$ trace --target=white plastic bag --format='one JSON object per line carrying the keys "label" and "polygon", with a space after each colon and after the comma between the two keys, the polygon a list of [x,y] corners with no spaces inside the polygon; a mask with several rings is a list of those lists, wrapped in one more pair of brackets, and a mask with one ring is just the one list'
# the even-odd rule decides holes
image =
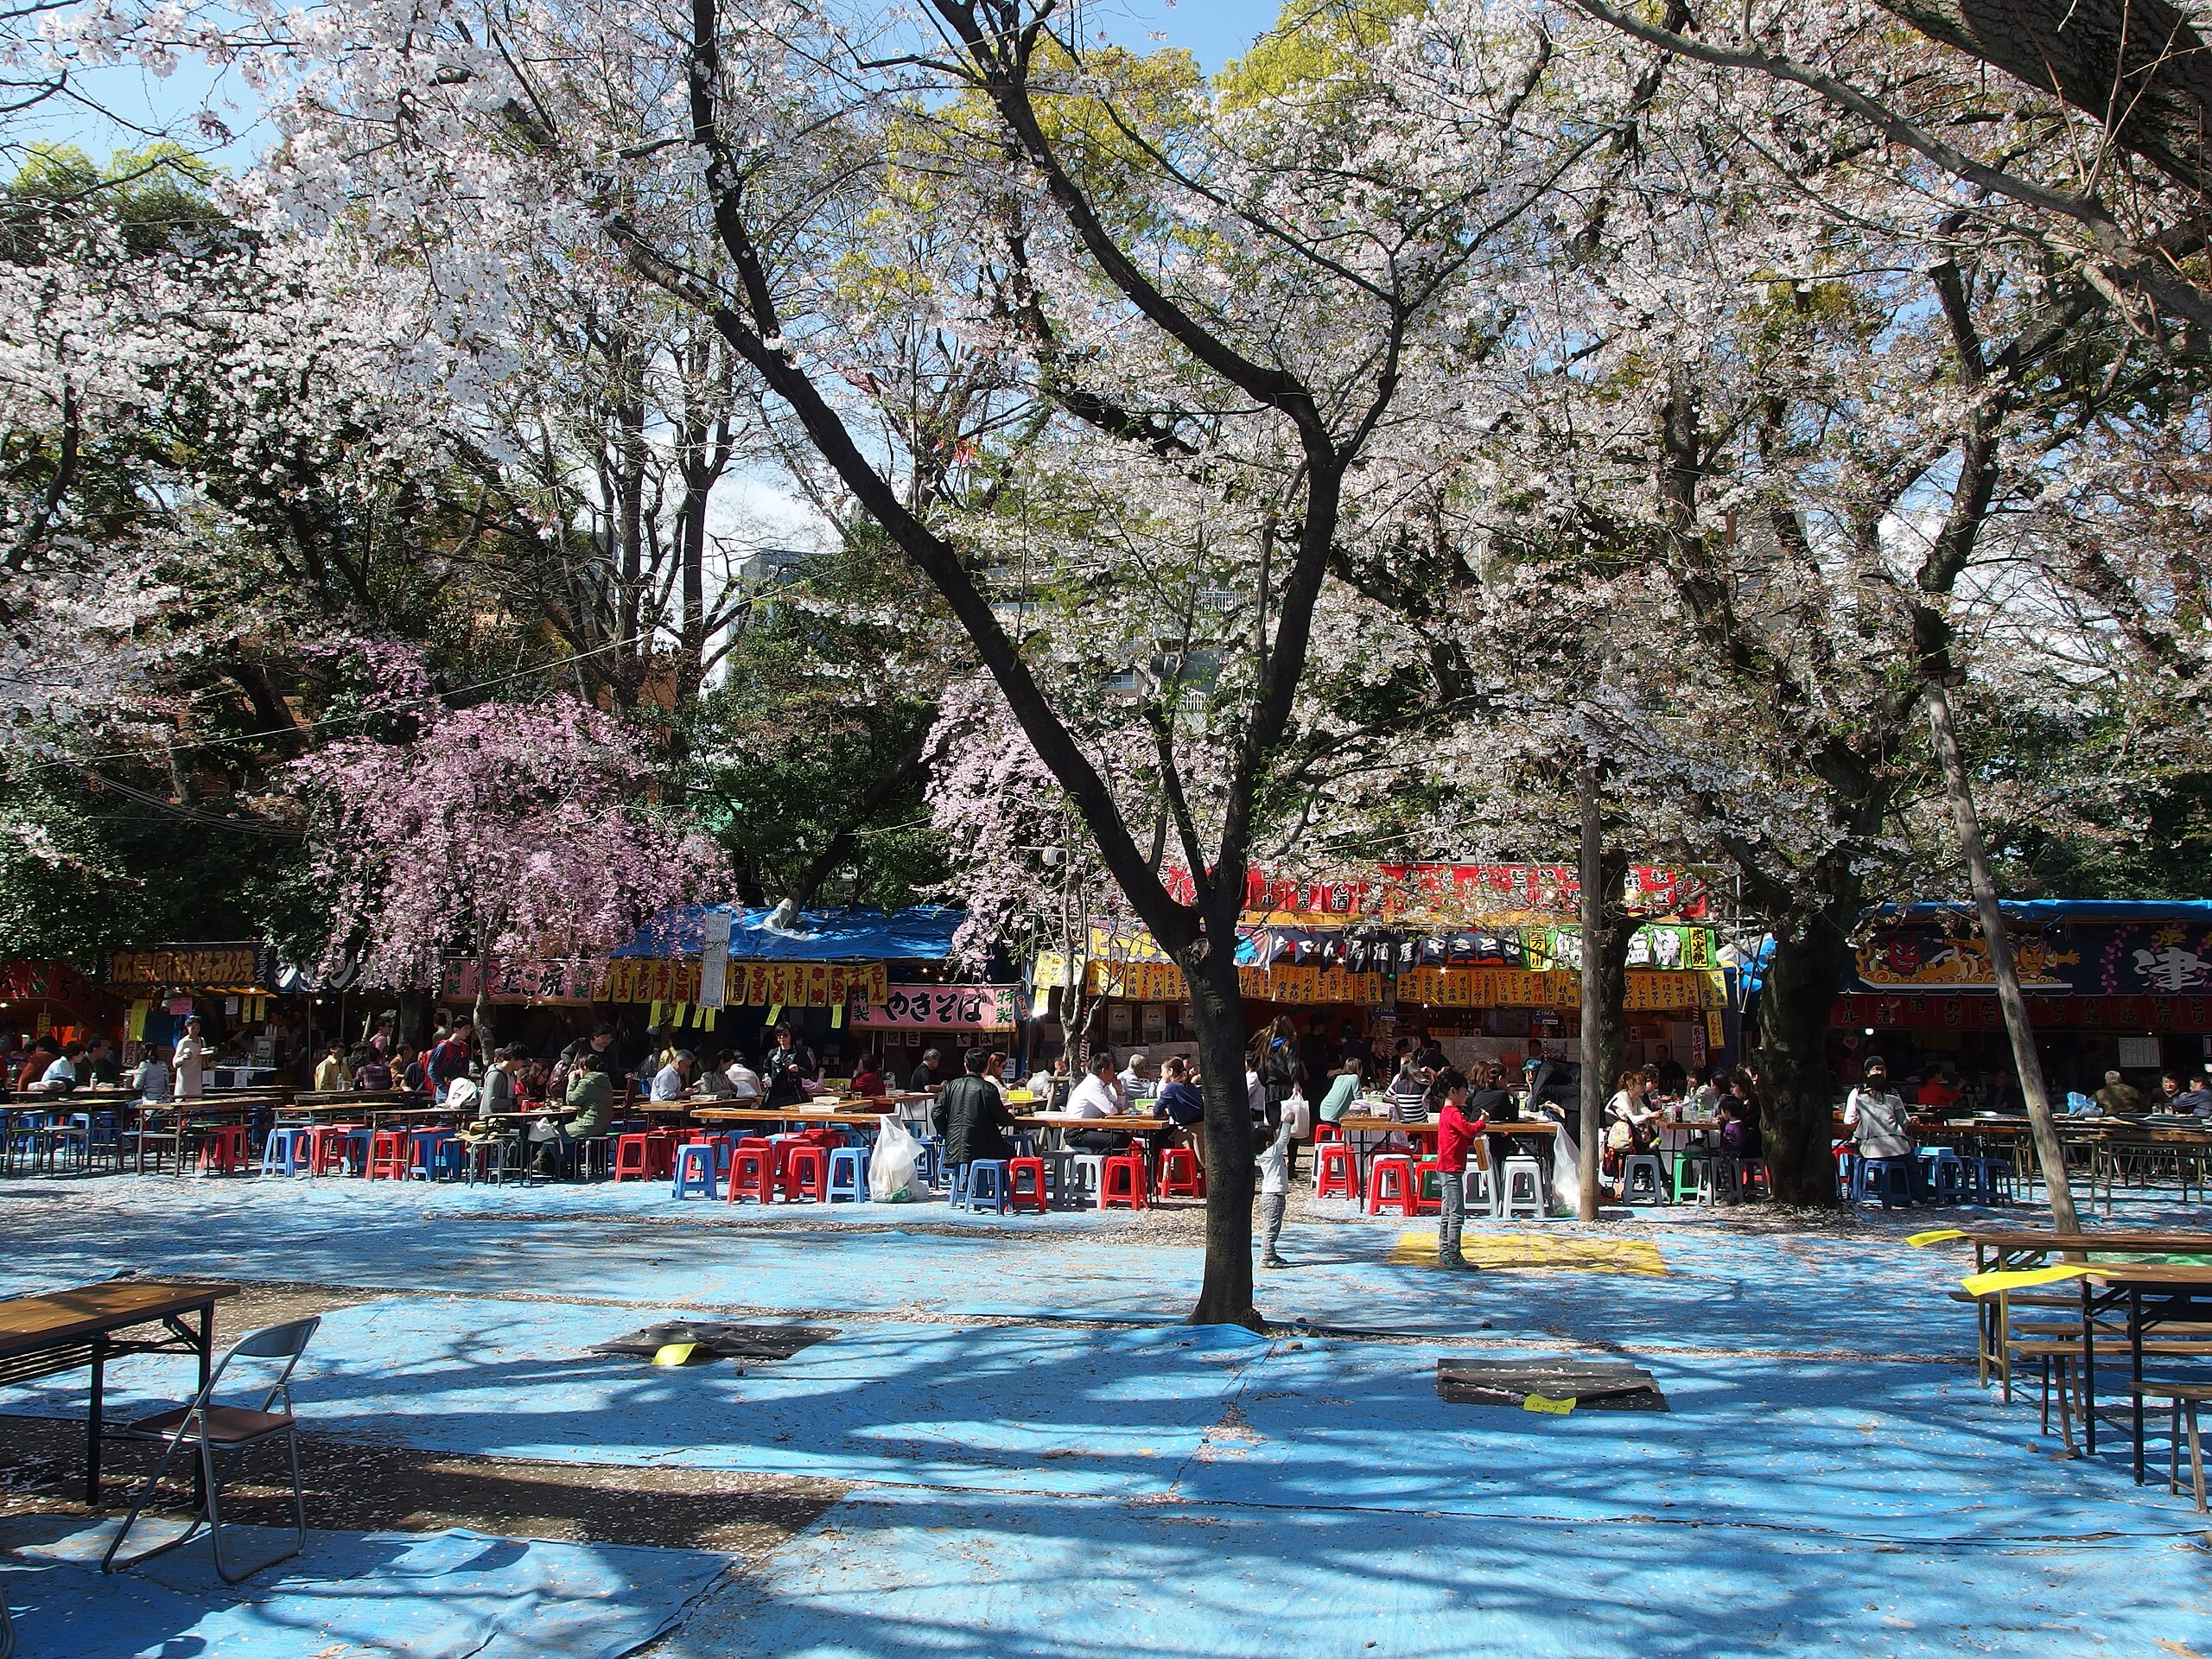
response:
{"label": "white plastic bag", "polygon": [[869,1161],[870,1199],[879,1203],[914,1201],[918,1196],[917,1176],[920,1150],[919,1142],[892,1115],[880,1116],[880,1132]]}

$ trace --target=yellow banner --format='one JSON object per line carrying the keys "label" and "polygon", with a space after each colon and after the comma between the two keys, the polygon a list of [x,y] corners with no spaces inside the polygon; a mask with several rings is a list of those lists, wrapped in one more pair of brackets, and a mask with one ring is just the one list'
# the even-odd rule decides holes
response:
{"label": "yellow banner", "polygon": [[[887,970],[885,963],[773,963],[750,961],[729,963],[726,982],[727,1002],[731,1006],[842,1007],[854,995],[880,1002],[887,992]],[[701,967],[696,959],[616,958],[608,963],[598,1000],[618,1003],[663,1003],[674,1007],[698,1004]]]}

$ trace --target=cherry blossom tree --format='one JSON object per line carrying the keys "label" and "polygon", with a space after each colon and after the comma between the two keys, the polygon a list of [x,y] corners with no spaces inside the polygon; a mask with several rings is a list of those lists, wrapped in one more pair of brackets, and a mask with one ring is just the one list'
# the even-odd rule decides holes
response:
{"label": "cherry blossom tree", "polygon": [[367,982],[406,988],[435,988],[452,957],[473,958],[479,969],[478,1022],[486,1023],[492,965],[500,958],[569,959],[606,950],[658,909],[711,897],[728,878],[725,855],[695,830],[660,818],[635,803],[649,773],[632,737],[607,715],[557,694],[531,705],[494,702],[419,713],[406,741],[349,738],[328,744],[294,763],[285,781],[307,808],[315,875],[332,905],[325,964],[355,960]]}

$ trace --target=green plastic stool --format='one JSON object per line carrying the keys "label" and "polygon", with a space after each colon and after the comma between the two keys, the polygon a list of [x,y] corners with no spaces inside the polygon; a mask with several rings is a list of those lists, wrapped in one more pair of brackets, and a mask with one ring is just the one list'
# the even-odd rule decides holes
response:
{"label": "green plastic stool", "polygon": [[1684,1151],[1675,1155],[1672,1198],[1676,1204],[1687,1199],[1700,1203],[1710,1202],[1713,1197],[1713,1160],[1711,1153]]}

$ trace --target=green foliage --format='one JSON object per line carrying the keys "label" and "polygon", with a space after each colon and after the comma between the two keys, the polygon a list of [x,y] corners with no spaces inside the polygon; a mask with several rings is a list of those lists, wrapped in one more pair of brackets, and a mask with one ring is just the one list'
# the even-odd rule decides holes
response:
{"label": "green foliage", "polygon": [[826,863],[809,904],[855,903],[893,909],[918,901],[947,875],[944,846],[928,823],[922,747],[936,716],[941,688],[958,658],[937,603],[878,531],[863,528],[844,544],[789,568],[785,583],[758,606],[728,659],[724,681],[704,697],[688,734],[691,760],[684,773],[685,801],[731,854],[747,900],[773,905],[807,883],[817,865]]}
{"label": "green foliage", "polygon": [[0,788],[0,958],[60,958],[91,969],[102,948],[168,939],[267,938],[284,948],[314,937],[314,898],[302,890],[303,845],[296,839],[219,827],[216,812],[197,820],[109,791],[88,792],[73,774],[47,772]]}

